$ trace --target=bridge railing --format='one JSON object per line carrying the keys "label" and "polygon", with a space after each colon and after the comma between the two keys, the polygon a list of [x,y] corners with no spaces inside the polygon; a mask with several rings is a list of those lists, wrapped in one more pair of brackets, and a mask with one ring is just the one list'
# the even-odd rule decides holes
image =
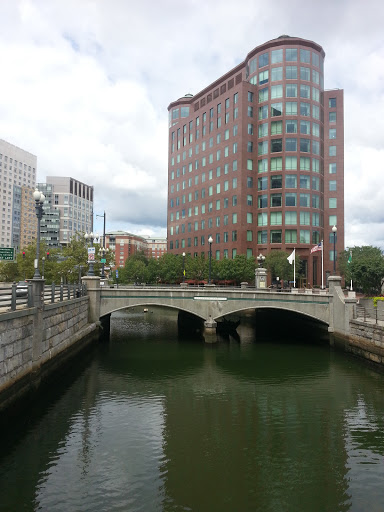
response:
{"label": "bridge railing", "polygon": [[[252,291],[259,291],[275,293],[276,292],[284,292],[288,293],[293,292],[295,293],[322,294],[328,293],[328,289],[314,288],[310,287],[302,288],[284,287],[280,287],[273,285],[263,289],[257,288],[253,284],[243,283],[240,285],[233,285],[221,284],[207,285],[206,283],[196,284],[184,283],[186,284],[172,283],[167,284],[165,283],[152,284],[140,283],[133,283],[131,284],[122,284],[111,286],[108,288],[121,289],[163,289],[167,288],[178,289],[184,289],[188,290],[192,289],[196,289],[200,290],[205,288],[216,289],[236,290],[245,289]],[[109,287],[103,287],[105,290]]]}
{"label": "bridge railing", "polygon": [[[29,282],[26,289],[20,290],[15,282],[10,286],[0,288],[0,314],[3,313],[25,307],[34,307],[33,286],[31,282]],[[87,295],[86,284],[77,284],[55,285],[54,283],[51,285],[45,285],[43,291],[43,303],[54,303],[81,297]]]}

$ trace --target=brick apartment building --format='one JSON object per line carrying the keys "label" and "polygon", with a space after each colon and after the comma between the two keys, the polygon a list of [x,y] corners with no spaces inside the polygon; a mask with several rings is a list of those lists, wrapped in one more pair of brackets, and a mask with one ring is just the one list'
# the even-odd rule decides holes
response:
{"label": "brick apartment building", "polygon": [[169,154],[167,228],[168,251],[175,254],[185,252],[195,256],[209,253],[208,239],[212,236],[212,257],[218,259],[244,254],[251,257],[278,249],[291,253],[294,247],[301,258],[301,269],[305,276],[304,284],[321,285],[321,251],[310,253],[311,248],[324,239],[324,273],[326,278],[333,270],[333,225],[337,227],[336,254],[344,249],[344,141],[343,90],[324,90],[324,49],[315,42],[284,35],[254,48],[239,65],[195,95],[188,94],[169,105]]}

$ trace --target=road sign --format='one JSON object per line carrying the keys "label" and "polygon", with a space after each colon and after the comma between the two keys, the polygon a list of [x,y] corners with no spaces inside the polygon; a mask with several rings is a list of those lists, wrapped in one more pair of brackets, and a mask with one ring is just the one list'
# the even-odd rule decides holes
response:
{"label": "road sign", "polygon": [[115,273],[116,271],[116,278],[118,278],[118,269],[116,269]]}
{"label": "road sign", "polygon": [[106,263],[106,259],[105,258],[101,258],[100,261],[100,262],[105,264]]}
{"label": "road sign", "polygon": [[14,259],[14,248],[6,248],[2,247],[4,248],[0,248],[0,260],[4,260],[13,261]]}
{"label": "road sign", "polygon": [[96,260],[95,259],[95,247],[88,247],[88,262]]}

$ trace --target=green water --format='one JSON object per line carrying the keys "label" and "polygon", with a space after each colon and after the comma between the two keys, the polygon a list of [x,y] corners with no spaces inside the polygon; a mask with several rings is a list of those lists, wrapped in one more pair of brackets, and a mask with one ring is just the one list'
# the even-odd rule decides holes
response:
{"label": "green water", "polygon": [[255,338],[252,328],[240,327],[241,343],[229,339],[211,347],[196,339],[177,339],[175,316],[164,311],[115,314],[112,322],[110,343],[97,345],[68,369],[68,374],[55,380],[38,400],[26,405],[23,415],[7,417],[0,450],[0,511],[153,511],[234,512],[257,511],[290,512],[383,511],[384,505],[384,377],[357,360],[317,343],[310,329],[306,339]]}

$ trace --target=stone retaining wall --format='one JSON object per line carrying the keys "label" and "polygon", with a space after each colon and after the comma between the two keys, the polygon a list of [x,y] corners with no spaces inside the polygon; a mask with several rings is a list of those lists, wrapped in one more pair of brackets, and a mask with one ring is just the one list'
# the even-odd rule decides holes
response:
{"label": "stone retaining wall", "polygon": [[43,308],[34,307],[0,314],[0,410],[5,407],[32,387],[36,387],[42,378],[48,374],[75,350],[82,346],[86,337],[97,329],[96,323],[88,323],[88,296],[51,304],[44,304]]}
{"label": "stone retaining wall", "polygon": [[349,352],[384,366],[384,328],[383,326],[358,320],[352,320],[350,323],[350,334],[345,344],[345,349]]}

